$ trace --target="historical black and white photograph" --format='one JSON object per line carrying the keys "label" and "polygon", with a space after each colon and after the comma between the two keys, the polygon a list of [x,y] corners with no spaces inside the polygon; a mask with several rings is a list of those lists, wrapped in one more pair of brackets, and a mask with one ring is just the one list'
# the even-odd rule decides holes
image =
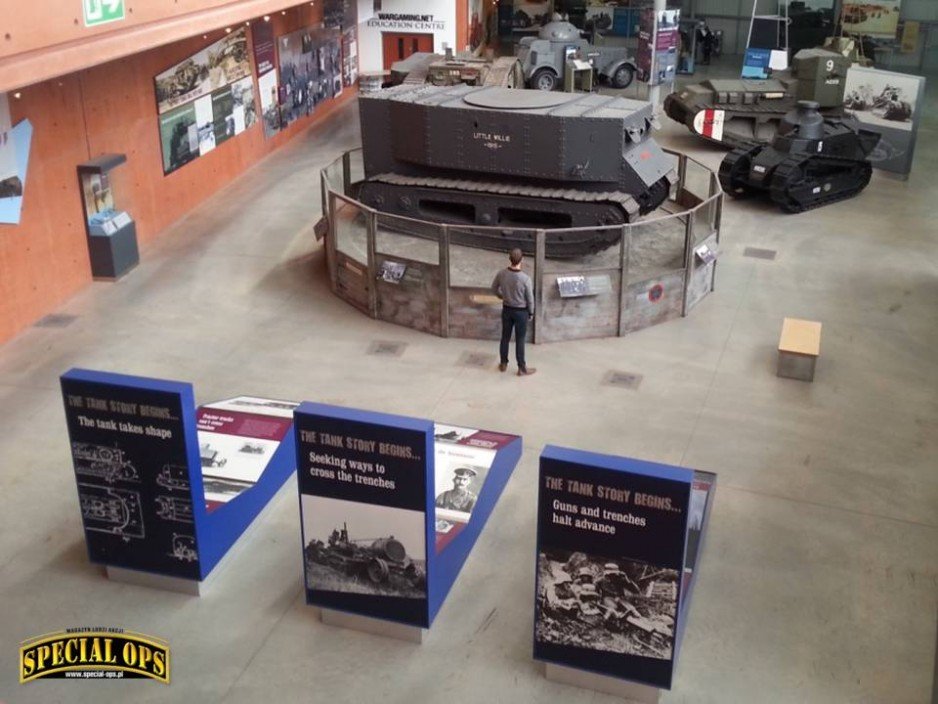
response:
{"label": "historical black and white photograph", "polygon": [[911,130],[921,81],[919,77],[869,69],[859,70],[852,68],[848,72],[845,83],[844,104],[845,108],[856,116],[861,123]]}
{"label": "historical black and white photograph", "polygon": [[672,659],[678,592],[678,571],[628,559],[591,555],[581,552],[547,549],[538,554],[536,634],[537,641],[666,660]]}
{"label": "historical black and white photograph", "polygon": [[379,271],[379,278],[387,283],[399,284],[403,277],[406,271],[406,264],[389,260],[386,260],[381,263]]}
{"label": "historical black and white photograph", "polygon": [[434,468],[437,516],[448,520],[467,521],[476,504],[477,500],[494,457],[494,451],[470,446],[437,442],[435,446]]}
{"label": "historical black and white photograph", "polygon": [[436,423],[434,426],[434,437],[435,441],[457,443],[479,432],[478,429],[468,428],[457,426],[453,426]]}
{"label": "historical black and white photograph", "polygon": [[303,494],[301,499],[302,505],[306,586],[310,589],[422,599],[426,598],[426,552],[425,513],[416,511]]}

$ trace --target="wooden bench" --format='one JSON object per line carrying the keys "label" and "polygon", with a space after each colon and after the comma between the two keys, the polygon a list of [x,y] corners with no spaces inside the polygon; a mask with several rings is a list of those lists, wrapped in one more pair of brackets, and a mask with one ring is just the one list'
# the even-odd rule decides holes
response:
{"label": "wooden bench", "polygon": [[818,322],[791,318],[784,318],[778,349],[778,357],[777,376],[807,381],[813,381],[816,362],[820,352],[820,344],[822,324]]}

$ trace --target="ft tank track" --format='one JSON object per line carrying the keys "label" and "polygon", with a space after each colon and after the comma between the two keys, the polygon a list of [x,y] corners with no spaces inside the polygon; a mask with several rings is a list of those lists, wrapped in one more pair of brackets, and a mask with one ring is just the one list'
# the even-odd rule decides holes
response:
{"label": "ft tank track", "polygon": [[[534,255],[537,229],[546,229],[545,256],[549,258],[572,258],[596,253],[618,243],[622,232],[616,228],[590,229],[625,224],[654,209],[667,197],[674,174],[668,174],[637,199],[630,194],[619,192],[598,192],[575,189],[548,188],[514,183],[383,173],[361,184],[360,200],[383,213],[421,220],[428,216],[419,205],[425,201],[452,204],[455,212],[460,207],[487,210],[478,221],[449,220],[451,243],[503,252],[517,246],[527,255]],[[420,237],[436,239],[437,228],[427,232],[421,224],[387,218],[379,226]],[[500,222],[495,212],[514,212],[539,213],[545,220],[537,225]],[[551,232],[558,225],[548,222],[552,216],[570,219],[563,232]],[[479,226],[493,228],[484,231]]]}
{"label": "ft tank track", "polygon": [[776,166],[770,182],[770,198],[787,213],[798,213],[850,198],[861,192],[869,183],[873,169],[869,162],[825,156],[789,157]]}

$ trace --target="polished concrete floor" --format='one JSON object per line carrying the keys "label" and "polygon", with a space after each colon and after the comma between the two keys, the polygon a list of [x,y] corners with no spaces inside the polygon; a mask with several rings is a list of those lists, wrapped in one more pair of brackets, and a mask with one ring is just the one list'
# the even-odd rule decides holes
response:
{"label": "polished concrete floor", "polygon": [[[124,281],[95,284],[0,350],[0,497],[0,701],[19,702],[511,702],[613,702],[614,698],[547,682],[531,657],[536,467],[542,446],[553,443],[706,469],[720,475],[716,501],[673,688],[661,701],[714,704],[772,702],[924,704],[930,700],[935,659],[938,547],[938,232],[934,225],[938,144],[934,82],[912,177],[907,183],[878,175],[862,197],[803,215],[786,216],[759,202],[727,203],[716,292],[687,317],[622,338],[537,346],[528,353],[539,374],[525,379],[497,373],[492,343],[432,337],[369,319],[330,295],[312,226],[319,213],[318,168],[358,141],[353,106],[298,138],[173,227]],[[343,404],[522,434],[526,448],[521,463],[425,642],[418,646],[324,626],[303,599],[295,480],[291,480],[241,543],[202,599],[108,582],[86,557],[57,377],[73,366],[192,381],[200,403],[242,393]],[[172,646],[173,683],[42,681],[20,686],[15,678],[18,643],[31,636],[79,625],[114,625],[166,638]],[[776,378],[776,341],[785,315],[823,322],[822,355],[813,384]],[[723,155],[665,119],[660,140],[716,166]],[[407,347],[398,359],[365,354],[374,340],[402,341]],[[642,375],[636,390],[601,385],[610,369]],[[492,355],[489,370],[459,365],[466,351]],[[746,247],[775,250],[775,260],[747,258]]]}

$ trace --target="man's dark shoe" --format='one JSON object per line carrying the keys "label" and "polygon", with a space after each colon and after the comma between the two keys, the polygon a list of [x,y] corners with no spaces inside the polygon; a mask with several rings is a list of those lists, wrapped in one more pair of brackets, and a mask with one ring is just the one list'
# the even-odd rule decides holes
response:
{"label": "man's dark shoe", "polygon": [[500,372],[504,372],[507,370],[508,364],[509,363],[500,363],[498,367],[498,368]]}
{"label": "man's dark shoe", "polygon": [[518,376],[525,376],[534,374],[537,371],[536,368],[526,368],[522,369],[519,369],[517,373]]}

